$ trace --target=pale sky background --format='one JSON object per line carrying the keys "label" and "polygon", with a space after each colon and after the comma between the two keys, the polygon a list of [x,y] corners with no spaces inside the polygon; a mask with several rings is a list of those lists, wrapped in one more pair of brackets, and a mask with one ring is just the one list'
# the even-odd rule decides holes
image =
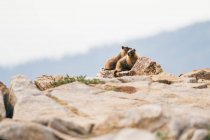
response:
{"label": "pale sky background", "polygon": [[130,39],[145,37],[164,31],[168,31],[175,30],[181,27],[189,25],[196,22],[210,20],[210,0],[128,0],[0,0],[0,67],[10,67],[34,60],[46,58],[58,59],[65,55],[83,53],[87,52],[91,48],[105,44],[118,43],[124,44],[123,43]]}

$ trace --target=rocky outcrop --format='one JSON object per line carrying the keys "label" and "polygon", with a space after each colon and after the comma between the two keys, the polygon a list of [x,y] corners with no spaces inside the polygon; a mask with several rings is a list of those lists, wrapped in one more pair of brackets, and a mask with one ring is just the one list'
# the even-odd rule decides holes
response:
{"label": "rocky outcrop", "polygon": [[187,74],[182,74],[181,77],[193,77],[197,79],[199,79],[210,80],[210,68],[206,68],[206,69],[195,70],[191,72],[185,73]]}
{"label": "rocky outcrop", "polygon": [[47,139],[58,140],[124,140],[132,139],[147,140],[206,140],[210,136],[209,132],[210,124],[210,89],[208,85],[209,80],[200,80],[193,77],[178,77],[164,72],[157,75],[126,76],[109,79],[110,78],[99,78],[102,82],[95,84],[84,84],[79,82],[75,82],[48,89],[41,90],[31,81],[24,76],[17,76],[12,79],[10,87],[9,100],[14,109],[12,119],[3,119],[0,123],[0,139],[22,139],[43,140]]}
{"label": "rocky outcrop", "polygon": [[[141,57],[139,58],[138,58],[136,62],[130,71],[125,71],[119,72],[117,73],[117,77],[127,76],[131,76],[148,75],[155,75],[159,74],[163,71],[161,67],[158,63],[154,61],[149,58],[145,57]],[[116,77],[114,75],[115,70],[106,70],[102,69],[97,75],[98,77],[107,78],[112,78]]]}
{"label": "rocky outcrop", "polygon": [[160,72],[164,72],[163,71],[161,67],[158,63],[154,61],[149,58],[145,57],[140,57],[136,62],[132,69],[130,71],[130,75],[156,75],[162,73]]}
{"label": "rocky outcrop", "polygon": [[7,89],[5,85],[1,82],[0,83],[0,120],[1,120],[6,117],[6,113],[4,101],[4,97],[6,93]]}
{"label": "rocky outcrop", "polygon": [[35,85],[41,90],[45,90],[53,87],[53,85],[51,85],[55,82],[57,82],[64,79],[64,76],[59,75],[55,76],[47,75],[43,75],[41,76],[36,78],[35,81]]}

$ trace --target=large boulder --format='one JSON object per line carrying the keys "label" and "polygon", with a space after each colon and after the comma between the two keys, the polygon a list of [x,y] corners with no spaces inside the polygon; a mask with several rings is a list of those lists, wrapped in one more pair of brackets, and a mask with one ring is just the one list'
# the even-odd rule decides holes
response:
{"label": "large boulder", "polygon": [[145,57],[140,57],[136,62],[132,69],[130,71],[131,75],[156,75],[162,73],[160,72],[164,72],[163,71],[160,65],[156,62],[149,58]]}
{"label": "large boulder", "polygon": [[12,105],[14,108],[13,116],[12,118],[16,120],[31,121],[43,120],[50,119],[56,117],[64,117],[62,118],[74,116],[73,115],[74,113],[67,110],[61,105],[54,100],[53,100],[49,97],[45,95],[29,80],[24,76],[20,75],[13,78],[11,82],[10,93],[10,101]]}

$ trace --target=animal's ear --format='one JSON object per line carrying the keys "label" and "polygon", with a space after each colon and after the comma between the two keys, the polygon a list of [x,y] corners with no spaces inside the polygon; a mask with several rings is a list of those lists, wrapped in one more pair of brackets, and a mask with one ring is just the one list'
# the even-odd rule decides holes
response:
{"label": "animal's ear", "polygon": [[136,51],[134,48],[133,51]]}
{"label": "animal's ear", "polygon": [[122,46],[122,50],[123,49],[126,47]]}

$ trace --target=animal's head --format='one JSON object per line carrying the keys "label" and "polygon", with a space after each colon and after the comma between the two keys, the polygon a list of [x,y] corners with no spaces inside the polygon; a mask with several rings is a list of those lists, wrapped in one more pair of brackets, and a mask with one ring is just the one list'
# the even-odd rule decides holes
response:
{"label": "animal's head", "polygon": [[126,55],[130,49],[131,50],[133,49],[129,47],[122,46],[121,50],[121,54],[124,55]]}
{"label": "animal's head", "polygon": [[133,57],[136,55],[136,50],[134,49],[132,49],[128,51],[128,56]]}

